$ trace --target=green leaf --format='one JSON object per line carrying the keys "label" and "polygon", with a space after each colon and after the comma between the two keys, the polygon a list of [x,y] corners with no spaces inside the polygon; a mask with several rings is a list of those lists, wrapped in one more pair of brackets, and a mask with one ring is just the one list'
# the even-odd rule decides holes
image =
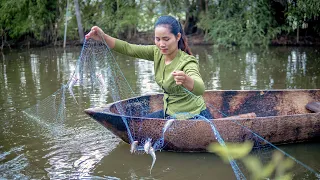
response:
{"label": "green leaf", "polygon": [[208,151],[211,152],[218,154],[225,162],[228,162],[229,158],[234,159],[239,159],[247,155],[252,150],[253,144],[252,142],[247,141],[243,143],[226,143],[225,145],[221,145],[218,143],[214,143],[210,145],[209,144]]}
{"label": "green leaf", "polygon": [[253,156],[249,156],[243,159],[242,160],[244,164],[249,171],[250,173],[251,171],[251,179],[261,179],[262,167],[263,166],[258,158]]}

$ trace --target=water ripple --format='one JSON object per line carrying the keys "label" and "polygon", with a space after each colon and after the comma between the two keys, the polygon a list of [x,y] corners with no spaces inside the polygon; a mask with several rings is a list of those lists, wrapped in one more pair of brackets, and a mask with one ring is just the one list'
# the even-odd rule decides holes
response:
{"label": "water ripple", "polygon": [[55,137],[46,142],[49,147],[44,151],[47,151],[46,155],[42,157],[47,160],[48,168],[46,168],[49,177],[53,179],[63,179],[67,178],[72,179],[85,178],[90,176],[95,168],[96,165],[100,162],[102,158],[108,155],[119,143],[119,139],[114,137],[109,131],[102,129],[100,131],[95,128],[91,129],[82,127],[77,129],[65,129],[66,132],[62,132],[63,135]]}
{"label": "water ripple", "polygon": [[23,150],[23,146],[19,146],[21,147],[15,147],[7,151],[0,153],[0,179],[4,178],[5,179],[20,179],[25,180],[23,179],[28,179],[30,178],[20,172],[22,171],[29,165],[29,161],[28,160],[24,154],[18,154]]}

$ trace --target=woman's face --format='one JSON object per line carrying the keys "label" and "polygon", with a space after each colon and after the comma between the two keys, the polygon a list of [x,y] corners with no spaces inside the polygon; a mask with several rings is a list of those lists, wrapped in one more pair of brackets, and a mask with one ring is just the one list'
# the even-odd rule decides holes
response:
{"label": "woman's face", "polygon": [[155,42],[156,46],[160,49],[161,53],[165,55],[169,55],[178,50],[178,42],[180,38],[181,34],[179,32],[177,36],[176,36],[170,32],[170,30],[168,27],[159,25],[155,29]]}

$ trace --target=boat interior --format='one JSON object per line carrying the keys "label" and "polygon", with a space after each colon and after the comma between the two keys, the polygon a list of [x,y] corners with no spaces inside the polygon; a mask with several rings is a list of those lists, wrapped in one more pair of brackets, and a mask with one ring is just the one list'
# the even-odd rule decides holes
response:
{"label": "boat interior", "polygon": [[[268,90],[264,91],[260,90],[230,90],[226,91],[222,90],[211,90],[204,93],[204,97],[207,107],[210,111],[214,119],[234,116],[238,116],[243,114],[254,113],[256,117],[279,116],[294,115],[298,114],[315,113],[320,112],[320,90]],[[128,99],[113,103],[108,107],[110,112],[114,114],[120,114],[125,116],[138,117],[142,117],[149,113],[163,109],[163,94],[155,94],[151,95],[146,95]]]}

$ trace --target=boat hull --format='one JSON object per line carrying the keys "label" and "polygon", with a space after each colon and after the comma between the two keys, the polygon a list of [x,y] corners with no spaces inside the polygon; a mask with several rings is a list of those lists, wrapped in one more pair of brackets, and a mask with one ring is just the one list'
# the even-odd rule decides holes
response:
{"label": "boat hull", "polygon": [[[149,107],[149,111],[152,112],[162,108],[162,94],[158,94],[142,96],[109,104],[104,107],[86,109],[85,112],[124,141],[128,143],[133,140],[143,141],[146,137],[155,140],[163,138],[164,142],[163,150],[186,152],[197,152],[206,151],[209,144],[216,142],[220,138],[227,142],[243,142],[247,140],[253,140],[262,143],[284,144],[318,140],[320,139],[320,113],[312,113],[304,107],[307,103],[315,101],[320,101],[320,90],[274,90],[272,91],[206,91],[204,97],[208,108],[215,119],[209,120],[175,120],[169,129],[163,135],[163,128],[167,120],[165,119],[155,119],[142,117],[139,115],[132,115],[132,112],[141,112],[138,106],[132,105],[133,99],[138,99],[145,107]],[[222,118],[227,114],[221,112],[227,112],[228,116],[254,112],[258,116],[253,118],[236,118],[238,117]],[[126,107],[122,114],[118,113],[119,106]],[[132,111],[131,107],[139,111]]]}

